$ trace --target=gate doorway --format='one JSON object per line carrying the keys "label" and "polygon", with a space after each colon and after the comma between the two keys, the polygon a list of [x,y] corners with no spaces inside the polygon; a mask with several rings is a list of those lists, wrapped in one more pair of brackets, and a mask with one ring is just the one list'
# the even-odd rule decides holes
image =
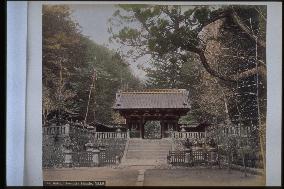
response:
{"label": "gate doorway", "polygon": [[145,125],[144,126],[144,130],[142,138],[147,139],[160,139],[162,138],[162,134],[160,121],[146,121]]}

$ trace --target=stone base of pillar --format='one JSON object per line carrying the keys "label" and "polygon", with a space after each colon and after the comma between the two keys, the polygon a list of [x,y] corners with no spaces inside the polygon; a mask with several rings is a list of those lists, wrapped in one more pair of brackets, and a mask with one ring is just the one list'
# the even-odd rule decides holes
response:
{"label": "stone base of pillar", "polygon": [[120,163],[119,156],[114,157],[116,158],[116,164],[119,164]]}
{"label": "stone base of pillar", "polygon": [[72,150],[68,149],[65,149],[64,152],[64,161],[63,166],[65,167],[69,167],[67,168],[72,167]]}
{"label": "stone base of pillar", "polygon": [[186,149],[185,152],[185,163],[188,164],[188,165],[192,163],[191,156],[192,151],[190,149]]}
{"label": "stone base of pillar", "polygon": [[91,152],[93,152],[92,161],[93,161],[92,164],[94,166],[99,166],[99,156],[100,150],[95,149]]}

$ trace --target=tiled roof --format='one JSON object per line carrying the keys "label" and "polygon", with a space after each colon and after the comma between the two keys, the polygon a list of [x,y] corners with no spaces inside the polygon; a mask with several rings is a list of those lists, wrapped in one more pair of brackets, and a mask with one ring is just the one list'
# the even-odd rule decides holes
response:
{"label": "tiled roof", "polygon": [[115,103],[113,107],[115,109],[157,109],[161,108],[165,109],[174,108],[182,108],[189,109],[190,107],[189,101],[188,98],[188,91],[184,89],[156,89],[152,90],[137,91],[127,92],[118,92],[116,95],[116,99]]}

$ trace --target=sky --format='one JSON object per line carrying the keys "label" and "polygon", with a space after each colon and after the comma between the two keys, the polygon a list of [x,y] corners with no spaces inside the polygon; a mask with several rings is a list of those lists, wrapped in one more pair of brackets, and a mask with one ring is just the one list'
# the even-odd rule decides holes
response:
{"label": "sky", "polygon": [[[117,44],[109,43],[109,39],[110,35],[107,30],[108,28],[108,19],[112,17],[113,13],[118,9],[113,5],[110,4],[100,5],[81,4],[81,5],[72,4],[68,6],[73,11],[71,16],[74,21],[78,22],[81,27],[82,34],[89,36],[89,38],[98,44],[103,45],[111,49],[116,49],[120,46]],[[147,58],[142,58],[135,62],[131,61],[131,59],[127,60],[130,65],[131,70],[133,70],[133,74],[140,79],[145,80],[145,72],[137,67],[138,64],[144,64],[147,60]]]}

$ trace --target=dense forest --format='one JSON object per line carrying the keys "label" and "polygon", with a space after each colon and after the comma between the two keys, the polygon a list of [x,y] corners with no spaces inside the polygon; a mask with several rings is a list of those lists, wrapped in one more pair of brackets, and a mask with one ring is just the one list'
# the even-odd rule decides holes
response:
{"label": "dense forest", "polygon": [[80,121],[86,120],[87,123],[92,123],[94,120],[105,123],[110,123],[115,116],[111,109],[115,98],[115,93],[127,82],[129,88],[136,88],[140,86],[140,81],[133,76],[126,61],[118,54],[102,46],[97,44],[89,39],[81,33],[79,24],[74,22],[71,18],[71,10],[66,6],[46,6],[43,6],[43,122],[52,118],[56,115],[62,117],[74,117]]}

